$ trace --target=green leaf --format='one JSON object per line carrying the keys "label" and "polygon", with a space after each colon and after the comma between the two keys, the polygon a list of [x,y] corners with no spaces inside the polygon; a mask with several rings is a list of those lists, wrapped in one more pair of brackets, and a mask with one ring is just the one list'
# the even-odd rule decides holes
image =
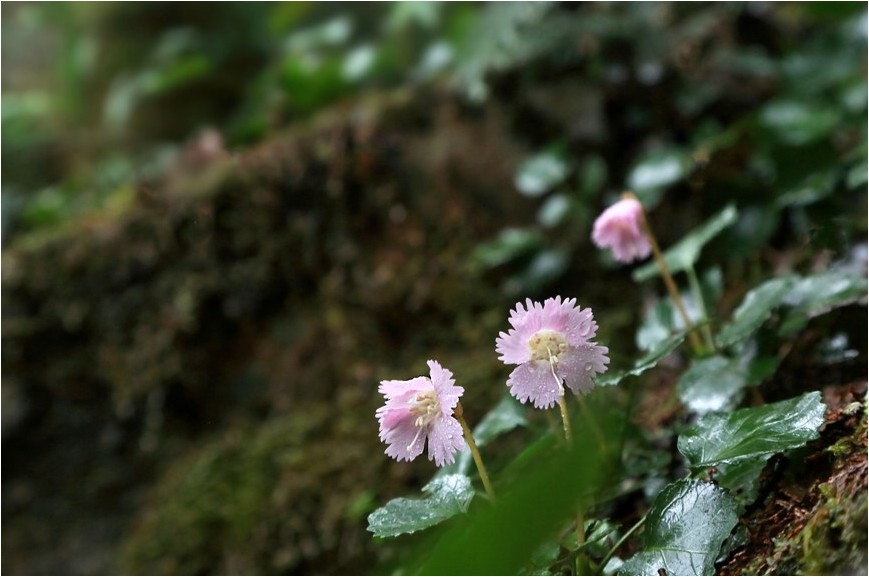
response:
{"label": "green leaf", "polygon": [[527,424],[524,407],[510,395],[506,394],[494,408],[489,411],[473,431],[474,437],[478,446],[483,446],[501,434],[519,426],[523,426]]}
{"label": "green leaf", "polygon": [[852,190],[862,186],[865,187],[869,178],[867,175],[868,170],[867,167],[867,162],[864,157],[864,160],[858,162],[848,170],[846,177],[846,186]]}
{"label": "green leaf", "polygon": [[[502,434],[520,426],[525,426],[527,422],[525,408],[509,394],[505,394],[500,402],[486,414],[473,431],[473,436],[478,447],[482,447],[495,438]],[[470,450],[466,448],[459,455],[454,464],[440,469],[438,476],[454,473],[467,473],[471,466],[472,460]]]}
{"label": "green leaf", "polygon": [[523,470],[523,474],[510,478],[499,476],[502,481],[496,488],[498,499],[495,506],[476,506],[444,530],[432,547],[430,543],[416,551],[417,562],[406,573],[435,575],[515,575],[544,543],[557,537],[567,523],[576,518],[577,511],[587,509],[595,500],[594,496],[604,489],[613,478],[624,421],[624,416],[597,423],[601,435],[609,441],[609,450],[599,447],[593,427],[582,419],[574,423],[574,446],[558,443],[551,450],[541,453],[533,466]]}
{"label": "green leaf", "polygon": [[678,391],[681,402],[690,410],[700,415],[712,412],[730,410],[736,407],[742,399],[744,387],[747,383],[747,375],[739,360],[734,360],[721,356],[715,356],[708,358],[695,360],[687,371],[680,377],[678,384]]}
{"label": "green leaf", "polygon": [[741,460],[732,463],[719,465],[715,474],[715,481],[722,487],[731,491],[737,499],[745,503],[753,501],[759,489],[759,478],[771,454],[755,458]]}
{"label": "green leaf", "polygon": [[836,171],[832,169],[824,171],[814,172],[796,186],[778,195],[773,205],[778,208],[784,208],[790,206],[806,206],[818,201],[830,195],[835,191]]}
{"label": "green leaf", "polygon": [[760,118],[761,124],[773,131],[783,142],[792,145],[802,145],[827,136],[836,127],[840,120],[840,113],[835,107],[824,107],[797,101],[774,100],[761,111]]}
{"label": "green leaf", "polygon": [[544,204],[540,207],[537,217],[539,223],[546,227],[552,227],[564,221],[571,208],[569,198],[563,194],[554,194],[548,198]]}
{"label": "green leaf", "polygon": [[849,304],[866,297],[869,286],[865,277],[833,272],[804,278],[797,280],[783,298],[783,304],[792,307],[779,331],[784,335],[791,334],[802,327],[809,319],[826,313],[835,308]]}
{"label": "green leaf", "polygon": [[591,198],[600,193],[607,179],[607,166],[603,158],[597,155],[590,155],[585,158],[582,163],[579,170],[578,184],[580,195],[584,198]]}
{"label": "green leaf", "polygon": [[541,544],[532,554],[530,558],[530,563],[537,568],[549,568],[558,557],[561,547],[557,541],[553,540],[549,540]]}
{"label": "green leaf", "polygon": [[730,323],[724,326],[719,333],[716,341],[719,347],[727,347],[746,339],[760,327],[770,316],[775,308],[783,305],[791,308],[779,330],[782,335],[789,335],[802,328],[808,320],[826,313],[835,308],[856,302],[865,297],[869,288],[866,278],[849,274],[833,272],[804,278],[788,277],[768,281],[749,292],[735,312]]}
{"label": "green leaf", "polygon": [[692,468],[698,469],[767,456],[790,449],[799,447],[818,436],[818,429],[824,422],[825,405],[821,401],[820,392],[812,392],[793,399],[763,406],[738,410],[729,414],[710,414],[703,417],[693,426],[679,436],[678,449],[686,458]]}
{"label": "green leaf", "polygon": [[747,293],[742,302],[736,310],[730,323],[722,327],[715,342],[720,349],[737,343],[747,338],[757,330],[770,316],[774,308],[780,304],[784,296],[790,289],[795,281],[792,277],[769,280]]}
{"label": "green leaf", "polygon": [[[686,236],[678,243],[665,252],[663,256],[671,273],[683,271],[697,263],[702,247],[722,231],[737,221],[737,209],[731,204]],[[632,277],[634,281],[641,282],[660,275],[660,270],[655,262],[650,262],[634,271]]]}
{"label": "green leaf", "polygon": [[568,164],[562,155],[554,151],[544,151],[526,160],[520,167],[515,179],[515,186],[524,196],[535,197],[540,196],[562,182],[568,173]]}
{"label": "green leaf", "polygon": [[665,298],[658,301],[644,316],[636,335],[636,344],[639,349],[645,351],[652,350],[664,341],[671,337],[674,333],[684,329],[683,324],[674,307],[672,299]]}
{"label": "green leaf", "polygon": [[722,543],[730,534],[738,519],[735,500],[724,490],[711,483],[692,479],[683,479],[669,485],[658,495],[648,514],[644,536],[644,549],[626,561],[619,570],[619,575],[712,575],[715,571],[714,562],[719,554]]}
{"label": "green leaf", "polygon": [[605,519],[603,520],[588,520],[584,522],[585,534],[585,542],[577,548],[575,544],[576,538],[575,534],[572,534],[566,538],[572,542],[570,549],[572,550],[588,552],[589,555],[599,558],[605,556],[612,544],[617,539],[616,534],[620,526]]}
{"label": "green leaf", "polygon": [[685,333],[681,333],[672,336],[660,342],[655,349],[651,351],[635,362],[634,366],[630,369],[623,371],[615,371],[607,373],[597,378],[597,386],[610,386],[618,384],[622,380],[630,376],[638,376],[650,369],[655,367],[661,360],[671,354],[685,340]]}
{"label": "green leaf", "polygon": [[498,238],[477,247],[471,258],[487,267],[494,268],[519,257],[533,252],[541,246],[541,239],[538,233],[528,229],[508,228],[501,231]]}
{"label": "green leaf", "polygon": [[397,498],[390,501],[384,506],[371,513],[368,518],[368,530],[380,537],[392,537],[428,528],[460,513],[465,513],[475,492],[467,475],[455,474],[434,479],[423,488],[423,492],[429,494],[428,498],[420,499]]}
{"label": "green leaf", "polygon": [[639,161],[632,169],[627,178],[628,188],[634,192],[647,208],[651,208],[657,204],[661,194],[662,189],[684,178],[691,167],[690,157],[678,149],[666,149],[652,152]]}

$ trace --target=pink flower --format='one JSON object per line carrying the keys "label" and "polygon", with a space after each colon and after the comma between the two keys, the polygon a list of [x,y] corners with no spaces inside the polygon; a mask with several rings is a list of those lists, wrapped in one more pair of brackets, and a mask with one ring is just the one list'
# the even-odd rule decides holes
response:
{"label": "pink flower", "polygon": [[434,460],[438,467],[454,462],[454,453],[465,447],[461,426],[452,415],[465,389],[455,385],[452,372],[443,368],[437,361],[429,360],[430,377],[421,376],[406,381],[388,380],[381,381],[378,391],[386,397],[386,403],[375,412],[380,424],[380,439],[387,444],[386,454],[400,461],[411,461],[422,453],[427,438],[429,460]]}
{"label": "pink flower", "polygon": [[642,230],[643,208],[639,201],[629,195],[607,209],[596,219],[593,227],[592,240],[600,248],[611,248],[615,259],[624,263],[629,263],[637,259],[643,259],[649,256],[651,249],[649,242]]}
{"label": "pink flower", "polygon": [[500,355],[499,359],[506,364],[520,365],[512,371],[507,382],[511,394],[524,404],[530,399],[536,408],[546,409],[553,406],[564,393],[564,384],[576,394],[588,392],[593,386],[595,373],[604,373],[609,362],[607,347],[599,346],[591,340],[598,329],[591,310],[578,307],[575,299],[562,300],[557,297],[548,299],[542,305],[527,298],[525,307],[520,303],[511,311],[509,321],[513,328],[507,333],[501,332],[496,340],[496,350]]}

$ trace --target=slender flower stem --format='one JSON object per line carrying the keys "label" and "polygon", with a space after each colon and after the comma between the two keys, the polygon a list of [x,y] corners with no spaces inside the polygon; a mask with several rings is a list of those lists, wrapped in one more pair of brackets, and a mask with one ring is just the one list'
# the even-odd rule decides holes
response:
{"label": "slender flower stem", "polygon": [[686,272],[692,294],[700,309],[703,323],[701,327],[702,333],[706,344],[707,350],[714,351],[716,350],[711,330],[709,324],[709,319],[705,302],[696,272],[694,266],[692,265],[686,269]]}
{"label": "slender flower stem", "polygon": [[572,435],[568,411],[565,396],[563,393],[559,398],[558,402],[562,420],[565,439],[569,445],[572,443]]}
{"label": "slender flower stem", "polygon": [[471,431],[463,416],[463,408],[460,402],[458,403],[454,412],[454,415],[462,427],[463,433],[480,476],[485,489],[490,499],[495,501],[495,494],[490,481],[489,477],[474,439]]}
{"label": "slender flower stem", "polygon": [[[579,510],[576,516],[576,540],[577,550],[585,544],[586,538],[585,540],[584,517],[583,512]],[[589,573],[588,569],[587,556],[583,553],[578,551],[575,560],[575,575],[585,575]]]}
{"label": "slender flower stem", "polygon": [[643,525],[646,520],[647,516],[645,515],[621,537],[605,556],[601,562],[600,567],[602,571],[608,562],[625,541],[641,526]]}
{"label": "slender flower stem", "polygon": [[[683,302],[667,265],[663,257],[656,239],[649,226],[645,214],[643,210],[643,215],[640,222],[642,229],[649,242],[652,249],[653,255],[657,263],[666,286],[688,331],[688,337],[695,354],[700,355],[704,352],[704,348],[698,336],[694,331]],[[637,198],[632,193],[628,192],[623,194],[623,198]]]}

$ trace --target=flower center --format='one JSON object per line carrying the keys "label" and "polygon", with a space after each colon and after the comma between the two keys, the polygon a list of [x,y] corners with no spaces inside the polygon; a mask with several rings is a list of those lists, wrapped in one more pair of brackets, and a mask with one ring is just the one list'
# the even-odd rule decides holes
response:
{"label": "flower center", "polygon": [[417,418],[414,423],[416,427],[426,427],[434,422],[441,409],[435,389],[430,390],[417,393],[411,400],[410,413]]}
{"label": "flower center", "polygon": [[545,329],[537,332],[529,338],[528,343],[531,353],[532,360],[537,361],[541,360],[548,361],[552,364],[557,364],[557,359],[558,355],[567,351],[568,347],[566,336],[561,332]]}

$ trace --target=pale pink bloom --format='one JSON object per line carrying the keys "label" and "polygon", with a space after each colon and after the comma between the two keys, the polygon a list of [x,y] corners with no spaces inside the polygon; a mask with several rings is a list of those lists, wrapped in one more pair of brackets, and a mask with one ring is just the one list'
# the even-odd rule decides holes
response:
{"label": "pale pink bloom", "polygon": [[561,296],[548,299],[542,304],[527,299],[525,307],[519,302],[510,314],[509,321],[513,328],[506,333],[501,332],[496,340],[496,350],[500,355],[499,359],[506,364],[520,365],[512,371],[507,382],[511,394],[524,404],[530,399],[536,408],[548,408],[553,406],[564,393],[564,384],[576,394],[587,393],[593,386],[596,373],[604,373],[609,362],[607,347],[600,346],[591,340],[596,335],[597,327],[590,309],[582,309],[576,305],[576,299],[561,300]]}
{"label": "pale pink bloom", "polygon": [[592,233],[592,240],[600,248],[611,248],[616,260],[625,263],[648,257],[651,252],[651,247],[647,238],[642,229],[643,209],[639,201],[634,198],[625,198],[606,209],[595,221]]}
{"label": "pale pink bloom", "polygon": [[444,368],[437,361],[429,360],[430,377],[421,376],[406,381],[388,380],[381,381],[378,391],[386,397],[386,403],[375,412],[380,424],[380,439],[387,444],[386,454],[400,461],[411,461],[422,453],[427,439],[429,460],[434,460],[438,467],[454,462],[454,453],[463,449],[465,445],[461,427],[453,413],[465,389],[455,385],[452,372]]}

